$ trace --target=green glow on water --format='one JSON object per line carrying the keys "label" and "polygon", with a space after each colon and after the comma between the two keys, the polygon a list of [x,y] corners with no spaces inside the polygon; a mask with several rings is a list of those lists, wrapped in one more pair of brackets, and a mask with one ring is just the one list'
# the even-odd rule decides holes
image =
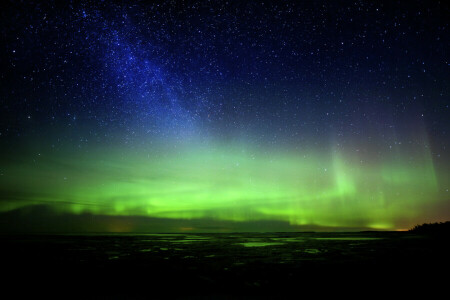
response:
{"label": "green glow on water", "polygon": [[244,246],[245,247],[259,247],[274,246],[283,245],[284,243],[266,242],[249,242],[245,243],[237,243]]}
{"label": "green glow on water", "polygon": [[41,158],[39,162],[33,165],[15,161],[7,164],[0,182],[0,187],[7,193],[0,205],[0,211],[7,211],[33,204],[45,204],[62,213],[120,216],[143,216],[173,219],[210,219],[240,222],[245,221],[271,220],[284,221],[292,225],[312,225],[332,227],[364,227],[376,229],[396,229],[399,219],[415,225],[424,206],[438,207],[444,199],[438,188],[438,178],[431,159],[408,161],[400,159],[364,163],[345,153],[320,151],[260,151],[246,147],[217,146],[213,147],[188,147],[173,151],[153,151],[137,150],[126,156],[122,152],[100,151],[82,156]]}

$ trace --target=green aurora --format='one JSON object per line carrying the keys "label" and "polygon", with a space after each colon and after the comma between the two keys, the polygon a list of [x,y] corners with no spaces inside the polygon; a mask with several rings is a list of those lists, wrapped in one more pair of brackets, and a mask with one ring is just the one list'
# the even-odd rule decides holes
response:
{"label": "green aurora", "polygon": [[185,231],[197,232],[406,230],[418,224],[450,220],[450,82],[448,6],[435,1],[381,1],[263,1],[5,1],[2,10],[2,46],[0,52],[0,232],[90,232],[171,233]]}
{"label": "green aurora", "polygon": [[[252,221],[281,221],[293,226],[313,226],[331,228],[364,228],[378,230],[395,230],[408,228],[426,219],[428,214],[436,216],[446,204],[446,192],[440,188],[446,174],[436,169],[429,153],[415,153],[415,160],[400,158],[408,155],[383,156],[383,161],[364,160],[360,154],[348,155],[344,151],[280,150],[263,151],[243,145],[208,144],[203,146],[199,143],[182,145],[175,151],[162,148],[125,150],[97,149],[93,152],[75,155],[71,152],[57,156],[48,157],[39,153],[28,159],[18,159],[3,163],[3,173],[0,179],[0,187],[4,196],[0,204],[0,212],[6,212],[32,205],[45,205],[51,208],[55,214],[62,214],[143,217],[195,220],[205,219],[238,223]],[[134,231],[132,224],[126,228],[114,229],[110,231]]]}

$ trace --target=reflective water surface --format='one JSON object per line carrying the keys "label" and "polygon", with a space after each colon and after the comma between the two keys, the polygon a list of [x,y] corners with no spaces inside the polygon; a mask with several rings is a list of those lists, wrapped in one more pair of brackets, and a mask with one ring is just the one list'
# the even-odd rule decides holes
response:
{"label": "reflective water surface", "polygon": [[[304,289],[315,287],[320,290],[324,284],[331,286],[351,284],[372,284],[380,280],[379,274],[383,274],[383,283],[404,280],[412,283],[423,274],[435,274],[436,265],[442,268],[449,264],[447,256],[449,252],[448,240],[444,238],[432,238],[401,232],[369,232],[365,233],[252,233],[210,234],[119,234],[63,235],[8,235],[0,236],[3,254],[0,260],[4,273],[11,278],[28,278],[27,284],[42,288],[48,293],[48,284],[75,293],[78,297],[86,298],[87,294],[78,294],[90,288],[92,298],[121,299],[134,298],[129,295],[145,300],[151,291],[161,289],[181,299],[201,295],[207,298],[235,299],[238,294],[244,299],[255,298],[287,292],[300,286]],[[75,288],[71,285],[80,280],[84,283]]]}

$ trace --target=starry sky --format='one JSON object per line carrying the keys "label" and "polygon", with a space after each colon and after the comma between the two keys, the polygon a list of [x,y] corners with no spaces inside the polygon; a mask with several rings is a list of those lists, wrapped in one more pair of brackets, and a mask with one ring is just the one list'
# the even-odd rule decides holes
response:
{"label": "starry sky", "polygon": [[123,232],[191,232],[338,230],[403,230],[420,223],[450,220],[450,166],[449,107],[450,101],[449,6],[441,1],[231,1],[6,1],[1,3],[0,86],[0,231]]}

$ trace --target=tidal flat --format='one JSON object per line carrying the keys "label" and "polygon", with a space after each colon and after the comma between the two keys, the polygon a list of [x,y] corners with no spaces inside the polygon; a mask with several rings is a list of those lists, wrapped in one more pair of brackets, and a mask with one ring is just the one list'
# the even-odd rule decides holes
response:
{"label": "tidal flat", "polygon": [[396,291],[401,295],[421,289],[427,290],[430,296],[446,286],[448,279],[438,274],[448,274],[449,237],[426,236],[402,232],[363,232],[359,233],[280,233],[128,234],[50,235],[0,235],[2,254],[1,259],[2,273],[6,274],[5,290],[17,284],[23,287],[12,290],[17,297],[32,295],[63,299],[72,298],[97,299],[237,299],[286,298],[294,292],[298,296],[311,291],[321,294],[350,293],[355,287],[362,288],[369,294],[380,293],[389,288],[391,292]]}

